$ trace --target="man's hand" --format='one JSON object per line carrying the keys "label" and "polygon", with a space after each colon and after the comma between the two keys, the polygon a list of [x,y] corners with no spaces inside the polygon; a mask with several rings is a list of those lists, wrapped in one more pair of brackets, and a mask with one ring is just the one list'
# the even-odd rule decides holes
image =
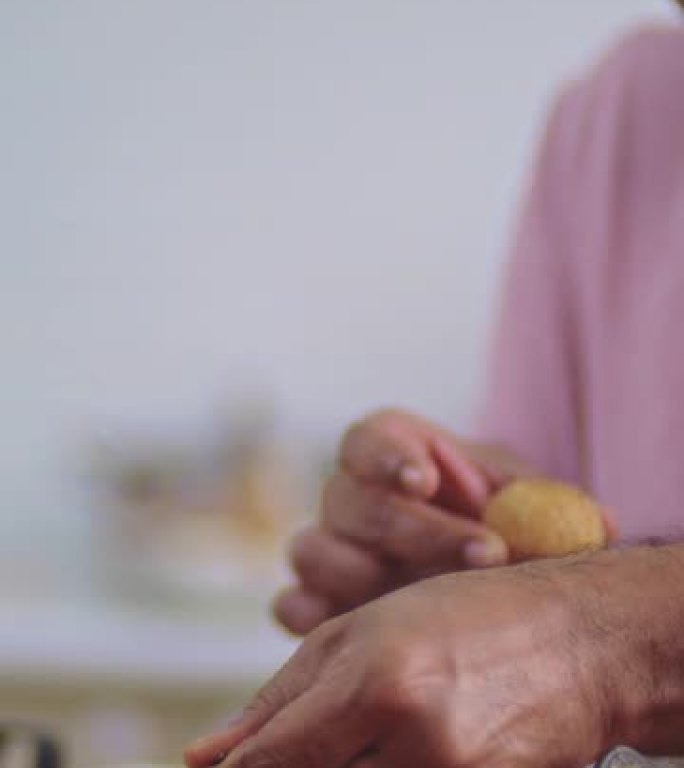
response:
{"label": "man's hand", "polygon": [[287,665],[262,689],[237,725],[192,747],[185,755],[190,768],[203,768],[218,761],[226,768],[490,768],[577,768],[589,764],[607,749],[621,742],[651,754],[678,754],[684,747],[683,587],[682,547],[665,550],[629,550],[439,577],[402,589],[328,622],[309,635]]}
{"label": "man's hand", "polygon": [[352,426],[341,442],[337,469],[324,490],[319,521],[296,537],[291,547],[291,559],[299,583],[278,596],[273,609],[280,622],[295,633],[305,634],[326,620],[399,587],[428,576],[467,569],[501,565],[507,561],[507,548],[501,538],[481,525],[480,516],[486,500],[508,480],[535,472],[502,449],[478,445],[460,440],[422,418],[398,411],[381,411]]}

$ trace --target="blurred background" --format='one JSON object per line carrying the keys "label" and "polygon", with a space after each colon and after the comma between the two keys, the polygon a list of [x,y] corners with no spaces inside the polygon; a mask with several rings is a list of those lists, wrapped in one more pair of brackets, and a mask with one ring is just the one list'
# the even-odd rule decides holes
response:
{"label": "blurred background", "polygon": [[[181,744],[223,720],[295,647],[267,619],[268,596],[287,578],[282,552],[287,534],[315,510],[317,491],[346,422],[379,405],[397,405],[418,410],[467,432],[483,378],[488,331],[518,194],[549,101],[560,82],[580,72],[606,44],[635,24],[675,14],[666,0],[468,2],[433,0],[207,0],[201,3],[176,0],[0,0],[0,334],[3,391],[0,438],[0,721],[37,728],[59,739],[70,767],[177,761]],[[31,747],[21,733],[3,752],[7,764],[20,765]]]}

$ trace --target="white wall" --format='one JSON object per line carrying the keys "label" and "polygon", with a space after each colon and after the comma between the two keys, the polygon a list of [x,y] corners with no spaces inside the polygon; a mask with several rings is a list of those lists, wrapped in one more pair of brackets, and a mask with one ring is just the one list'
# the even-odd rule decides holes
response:
{"label": "white wall", "polygon": [[524,162],[551,89],[621,29],[648,15],[672,13],[666,0],[605,0],[480,2],[451,0],[204,0],[61,0],[0,1],[0,226],[3,390],[0,438],[0,536],[5,548],[63,549],[79,529],[70,477],[78,461],[78,444],[102,425],[143,419],[182,423],[204,418],[222,392],[227,397],[255,381],[273,386],[291,430],[329,436],[355,414],[379,403],[396,402],[423,409],[462,428],[476,392],[494,283]]}

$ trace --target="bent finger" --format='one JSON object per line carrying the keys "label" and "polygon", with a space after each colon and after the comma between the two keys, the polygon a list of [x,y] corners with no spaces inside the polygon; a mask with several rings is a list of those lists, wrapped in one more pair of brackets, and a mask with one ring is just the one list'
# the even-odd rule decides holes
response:
{"label": "bent finger", "polygon": [[306,635],[337,614],[338,611],[331,601],[320,594],[309,591],[300,585],[295,585],[285,589],[276,596],[272,604],[272,612],[277,621],[292,634],[300,636]]}
{"label": "bent finger", "polygon": [[508,555],[507,547],[501,538],[477,521],[448,513],[423,501],[361,484],[347,476],[340,474],[329,483],[323,498],[321,514],[323,527],[380,556],[399,563],[418,574],[446,572],[467,567],[483,567],[505,564]]}
{"label": "bent finger", "polygon": [[418,418],[399,411],[386,410],[376,413],[352,425],[345,434],[341,442],[338,457],[339,467],[357,478],[414,493],[425,498],[433,496],[439,485],[439,473],[430,453],[427,429]]}
{"label": "bent finger", "polygon": [[381,595],[391,587],[387,564],[376,555],[350,541],[320,527],[316,526],[304,531],[293,540],[291,552],[292,565],[303,587],[332,601],[338,609],[350,609]]}

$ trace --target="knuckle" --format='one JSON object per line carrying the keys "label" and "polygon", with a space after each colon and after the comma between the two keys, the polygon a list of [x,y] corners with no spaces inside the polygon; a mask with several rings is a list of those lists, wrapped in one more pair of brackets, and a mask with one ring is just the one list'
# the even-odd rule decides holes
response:
{"label": "knuckle", "polygon": [[479,725],[468,718],[467,728],[455,727],[453,711],[447,719],[443,710],[444,692],[437,690],[431,682],[406,674],[387,676],[371,687],[370,700],[366,702],[374,719],[384,728],[401,729],[405,734],[419,735],[430,743],[431,765],[435,768],[450,768],[478,765],[482,746],[472,734],[477,732]]}
{"label": "knuckle", "polygon": [[318,531],[311,531],[302,534],[301,538],[292,545],[290,556],[292,568],[306,586],[316,589],[331,580],[330,574],[332,561],[329,555],[329,542]]}
{"label": "knuckle", "polygon": [[401,409],[393,408],[384,408],[372,412],[365,417],[359,424],[367,430],[375,433],[392,434],[403,426],[410,419],[410,415]]}
{"label": "knuckle", "polygon": [[387,540],[395,527],[399,513],[390,493],[374,489],[368,493],[364,506],[363,513],[366,537],[369,542],[375,544]]}
{"label": "knuckle", "polygon": [[285,764],[282,756],[274,751],[256,745],[251,748],[246,750],[240,754],[235,762],[235,768],[285,768]]}
{"label": "knuckle", "polygon": [[290,699],[290,694],[288,689],[283,680],[284,676],[282,669],[272,680],[256,692],[252,700],[247,706],[244,711],[246,716],[253,716],[257,720],[267,717],[271,713],[276,712],[280,709],[282,705]]}
{"label": "knuckle", "polygon": [[312,525],[295,534],[292,539],[289,546],[289,554],[291,562],[295,565],[308,562],[312,554],[316,552],[319,545],[319,535],[317,530]]}
{"label": "knuckle", "polygon": [[371,412],[351,424],[344,433],[340,443],[339,455],[342,463],[347,459],[357,453],[360,447],[372,436],[383,435],[392,435],[398,430],[410,419],[410,415],[400,409],[386,408]]}
{"label": "knuckle", "polygon": [[348,464],[351,457],[357,453],[360,445],[363,445],[367,435],[367,425],[365,420],[359,420],[351,424],[345,431],[340,441],[338,455],[339,453],[339,463],[342,465]]}
{"label": "knuckle", "polygon": [[416,654],[413,647],[401,647],[397,644],[382,643],[376,648],[375,661],[368,670],[366,682],[367,699],[370,706],[381,718],[393,721],[409,719],[416,720],[425,710],[430,697],[430,688],[422,674],[416,674]]}
{"label": "knuckle", "polygon": [[400,675],[388,677],[374,685],[370,695],[372,708],[380,718],[394,723],[407,721],[414,722],[422,715],[425,707],[425,692],[420,685],[413,684],[411,681]]}

